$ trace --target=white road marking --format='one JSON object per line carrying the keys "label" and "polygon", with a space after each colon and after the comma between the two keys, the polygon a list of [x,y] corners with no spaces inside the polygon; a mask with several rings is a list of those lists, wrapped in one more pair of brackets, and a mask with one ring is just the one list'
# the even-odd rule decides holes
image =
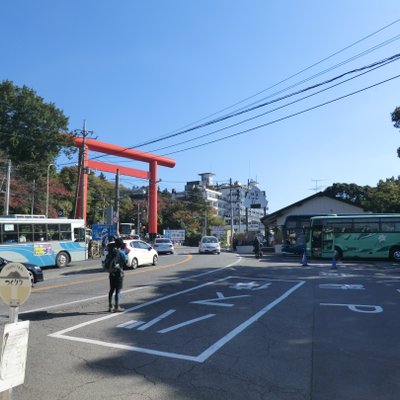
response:
{"label": "white road marking", "polygon": [[184,322],[179,324],[177,324],[168,328],[163,329],[159,331],[157,332],[159,333],[166,333],[171,331],[176,330],[188,325],[204,320],[215,316],[217,314],[207,314],[207,315],[190,320]]}
{"label": "white road marking", "polygon": [[[197,286],[164,296],[130,308],[121,313],[108,315],[97,319],[76,325],[48,335],[50,337],[58,338],[72,341],[98,345],[112,348],[138,352],[153,355],[185,360],[202,363],[206,360],[228,342],[284,300],[305,283],[305,281],[292,281],[299,282],[266,306],[218,340],[204,351],[198,355],[194,356],[158,350],[135,346],[112,343],[86,338],[69,336],[65,335],[70,332],[107,319],[122,315],[128,312],[140,309],[145,307],[197,289],[202,288],[231,279],[246,279],[246,278],[234,276],[230,276],[202,284]],[[185,322],[165,329],[177,329],[190,321]],[[199,318],[211,318],[214,314],[209,314]]]}
{"label": "white road marking", "polygon": [[138,330],[143,331],[154,325],[163,319],[168,317],[168,316],[172,314],[177,310],[172,309],[170,310],[169,310],[157,317],[145,324],[139,327]]}
{"label": "white road marking", "polygon": [[239,298],[248,297],[252,297],[249,295],[244,295],[230,296],[226,297],[220,292],[216,292],[218,298],[214,298],[196,301],[192,301],[191,303],[196,304],[208,305],[224,307],[231,307],[235,304],[229,303],[220,303],[217,301],[223,300]]}

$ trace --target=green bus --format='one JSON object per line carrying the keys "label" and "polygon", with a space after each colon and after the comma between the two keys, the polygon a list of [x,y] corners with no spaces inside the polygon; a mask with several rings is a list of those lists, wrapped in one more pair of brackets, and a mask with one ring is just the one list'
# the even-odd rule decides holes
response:
{"label": "green bus", "polygon": [[307,244],[307,253],[310,258],[333,258],[334,256],[339,260],[344,258],[367,259],[390,259],[396,261],[400,261],[400,214],[353,214],[349,215],[339,215],[319,216],[311,218],[310,234]]}

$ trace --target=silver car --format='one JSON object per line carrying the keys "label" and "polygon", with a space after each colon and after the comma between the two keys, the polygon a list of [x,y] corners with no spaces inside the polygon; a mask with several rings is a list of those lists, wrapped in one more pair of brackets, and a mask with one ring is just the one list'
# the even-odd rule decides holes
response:
{"label": "silver car", "polygon": [[203,236],[200,241],[199,244],[199,253],[209,253],[220,254],[221,250],[220,244],[218,238],[214,236]]}
{"label": "silver car", "polygon": [[153,246],[155,250],[156,250],[158,254],[174,254],[174,246],[171,240],[167,238],[157,238],[154,240],[154,244]]}

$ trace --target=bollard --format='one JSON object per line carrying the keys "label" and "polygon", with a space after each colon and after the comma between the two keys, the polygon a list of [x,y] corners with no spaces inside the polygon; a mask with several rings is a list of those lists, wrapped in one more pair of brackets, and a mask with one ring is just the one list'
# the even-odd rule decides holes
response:
{"label": "bollard", "polygon": [[331,269],[337,269],[336,256],[336,251],[335,249],[333,253],[332,262]]}
{"label": "bollard", "polygon": [[306,250],[304,250],[302,258],[302,266],[308,266],[307,256],[306,254]]}

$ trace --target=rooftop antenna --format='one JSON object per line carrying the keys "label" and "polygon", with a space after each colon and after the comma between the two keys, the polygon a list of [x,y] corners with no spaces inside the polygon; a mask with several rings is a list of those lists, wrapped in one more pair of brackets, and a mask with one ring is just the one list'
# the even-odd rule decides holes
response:
{"label": "rooftop antenna", "polygon": [[317,183],[327,180],[325,179],[312,179],[312,182],[315,182],[315,187],[313,188],[308,189],[310,190],[314,190],[316,193],[325,187],[327,186],[324,186],[320,185]]}

